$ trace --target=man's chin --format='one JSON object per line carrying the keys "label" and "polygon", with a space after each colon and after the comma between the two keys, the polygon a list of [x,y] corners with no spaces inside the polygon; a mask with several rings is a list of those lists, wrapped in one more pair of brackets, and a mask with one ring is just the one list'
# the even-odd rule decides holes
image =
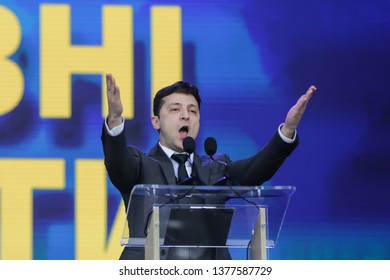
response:
{"label": "man's chin", "polygon": [[174,151],[175,150],[178,152],[184,152],[183,141],[184,140],[180,140],[178,143],[176,143]]}

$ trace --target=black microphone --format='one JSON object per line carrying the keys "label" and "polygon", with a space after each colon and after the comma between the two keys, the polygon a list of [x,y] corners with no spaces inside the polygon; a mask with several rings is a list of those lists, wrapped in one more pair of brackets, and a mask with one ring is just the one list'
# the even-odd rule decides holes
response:
{"label": "black microphone", "polygon": [[195,151],[196,145],[195,141],[192,137],[188,136],[187,137],[183,139],[183,146],[184,150],[189,156],[188,158],[192,167],[192,173],[190,177],[182,182],[181,185],[207,185],[201,180],[200,180],[195,164],[191,161],[190,156]]}
{"label": "black microphone", "polygon": [[185,138],[184,137],[183,144],[184,151],[190,155],[191,154],[195,151],[196,145],[195,140],[191,137],[189,136]]}
{"label": "black microphone", "polygon": [[216,154],[217,148],[217,143],[214,137],[209,137],[205,140],[204,147],[205,151],[208,156],[214,161],[218,163],[223,164],[225,168],[224,172],[224,176],[217,181],[217,182],[212,185],[217,186],[230,186],[234,185],[234,183],[230,177],[228,176],[227,167],[227,163],[223,161],[217,160],[215,160],[213,156]]}
{"label": "black microphone", "polygon": [[208,156],[210,156],[211,159],[214,160],[213,157],[217,150],[217,143],[214,137],[209,137],[205,140],[204,147],[205,151]]}

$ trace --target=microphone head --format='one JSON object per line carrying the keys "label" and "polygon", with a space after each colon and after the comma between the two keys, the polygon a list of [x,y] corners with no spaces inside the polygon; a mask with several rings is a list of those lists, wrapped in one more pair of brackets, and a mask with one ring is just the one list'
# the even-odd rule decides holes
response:
{"label": "microphone head", "polygon": [[183,139],[183,147],[185,152],[189,154],[192,154],[195,150],[195,146],[196,148],[195,140],[191,137],[189,136]]}
{"label": "microphone head", "polygon": [[208,137],[205,141],[204,146],[205,151],[207,155],[211,157],[216,153],[217,149],[217,144],[216,140],[212,137]]}

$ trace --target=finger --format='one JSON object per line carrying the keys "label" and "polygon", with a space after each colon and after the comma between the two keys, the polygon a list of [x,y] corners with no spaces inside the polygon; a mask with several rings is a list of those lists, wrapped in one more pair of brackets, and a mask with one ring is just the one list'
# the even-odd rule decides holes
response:
{"label": "finger", "polygon": [[106,75],[106,88],[108,91],[111,87],[112,79],[111,81],[112,77],[112,74],[108,73]]}
{"label": "finger", "polygon": [[114,89],[113,90],[113,94],[119,98],[120,98],[120,90],[119,86],[115,85]]}
{"label": "finger", "polygon": [[117,85],[116,84],[115,78],[113,75],[111,78],[111,85],[110,90],[112,94],[115,94],[116,89]]}
{"label": "finger", "polygon": [[300,97],[296,105],[297,105],[298,109],[304,109],[312,96],[317,89],[313,84],[312,86],[310,86],[306,93]]}
{"label": "finger", "polygon": [[109,73],[109,74],[106,75],[106,85],[107,89],[106,87],[108,93],[113,93],[115,92],[116,84],[115,79],[113,75]]}
{"label": "finger", "polygon": [[300,109],[305,107],[307,103],[309,98],[308,99],[307,93],[303,95],[298,99],[296,106],[299,111]]}
{"label": "finger", "polygon": [[308,100],[309,100],[317,89],[313,84],[312,86],[310,86],[305,95],[306,95]]}

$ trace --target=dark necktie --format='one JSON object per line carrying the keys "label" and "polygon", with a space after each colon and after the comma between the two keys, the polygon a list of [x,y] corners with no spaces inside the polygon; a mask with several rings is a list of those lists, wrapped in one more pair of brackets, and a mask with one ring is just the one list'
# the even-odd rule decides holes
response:
{"label": "dark necktie", "polygon": [[185,163],[188,159],[188,154],[173,154],[171,157],[177,162],[179,163],[178,172],[178,180],[179,184],[182,183],[185,179],[189,178],[188,174],[186,170]]}

